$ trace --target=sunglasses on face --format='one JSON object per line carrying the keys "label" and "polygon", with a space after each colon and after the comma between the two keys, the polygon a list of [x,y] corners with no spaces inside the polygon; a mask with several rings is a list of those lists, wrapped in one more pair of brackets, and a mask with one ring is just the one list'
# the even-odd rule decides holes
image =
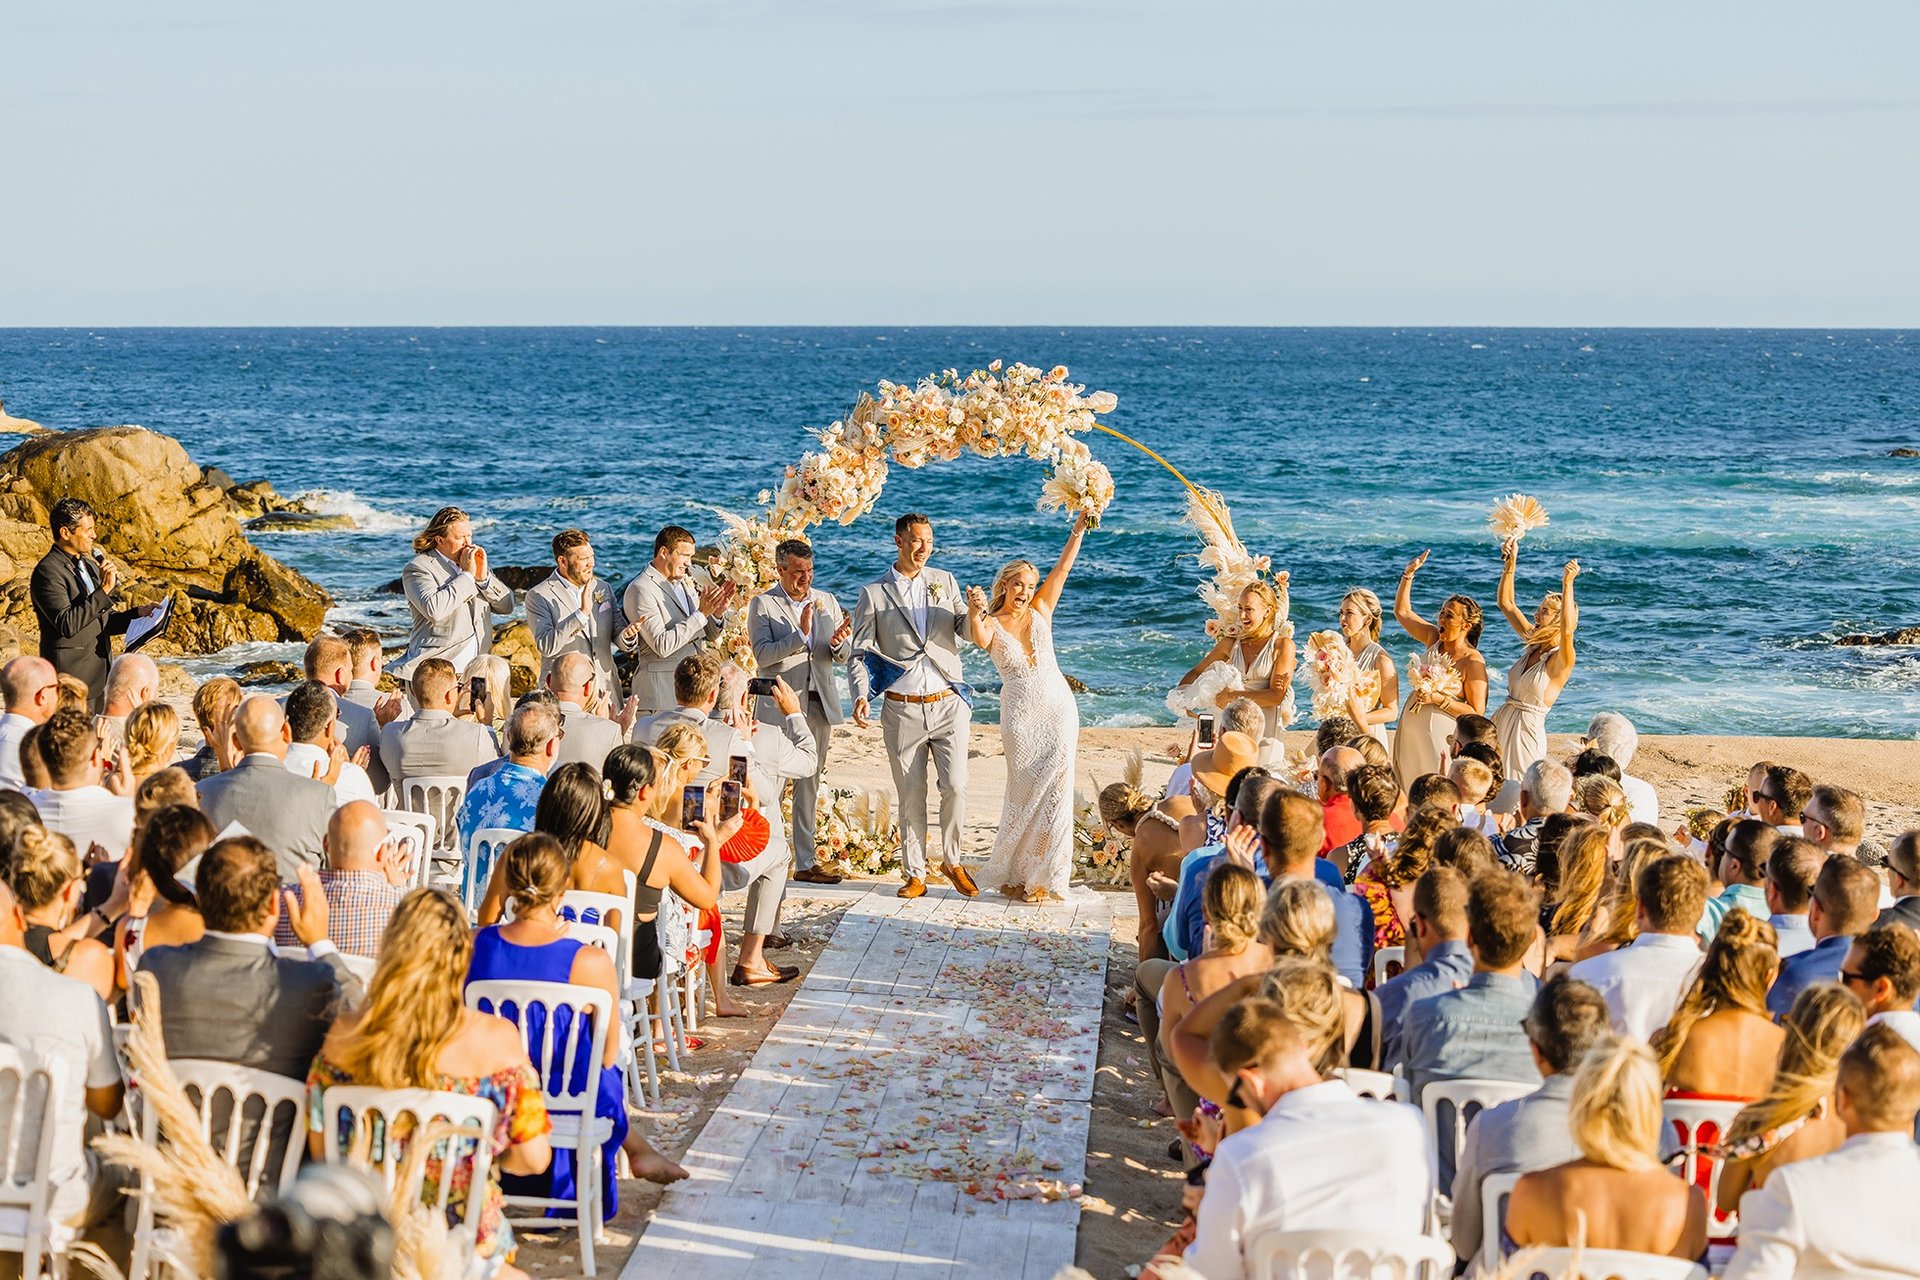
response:
{"label": "sunglasses on face", "polygon": [[1839,981],[1843,984],[1853,983],[1868,984],[1871,980],[1868,976],[1861,972],[1842,969],[1838,974]]}

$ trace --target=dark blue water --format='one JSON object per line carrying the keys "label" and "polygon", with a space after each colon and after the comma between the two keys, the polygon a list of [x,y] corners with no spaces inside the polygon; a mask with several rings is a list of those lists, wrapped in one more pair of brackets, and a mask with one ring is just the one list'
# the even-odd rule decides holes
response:
{"label": "dark blue water", "polygon": [[[181,438],[196,459],[292,493],[318,488],[368,526],[353,534],[291,534],[262,541],[340,596],[345,614],[395,622],[394,602],[366,592],[399,572],[415,522],[449,501],[483,516],[481,538],[500,563],[543,563],[551,533],[572,524],[592,532],[605,576],[624,578],[643,565],[654,530],[669,520],[717,535],[707,502],[742,510],[862,388],[999,357],[1070,366],[1076,380],[1119,395],[1111,425],[1150,444],[1230,501],[1242,537],[1291,573],[1297,635],[1327,626],[1345,588],[1366,584],[1388,598],[1407,557],[1432,546],[1415,604],[1430,616],[1447,591],[1469,591],[1486,605],[1488,664],[1502,674],[1520,648],[1492,608],[1499,556],[1483,519],[1493,499],[1518,489],[1540,497],[1554,521],[1523,544],[1521,595],[1528,610],[1572,555],[1582,560],[1579,666],[1549,725],[1574,731],[1598,708],[1622,708],[1646,730],[1904,736],[1920,733],[1920,658],[1913,651],[1833,648],[1834,634],[1920,623],[1920,460],[1889,458],[1891,448],[1920,445],[1920,335],[1898,332],[1124,329],[570,329],[0,331],[0,391],[11,412],[63,427],[135,422]],[[1115,471],[1120,497],[1083,557],[1056,624],[1063,666],[1093,687],[1082,708],[1089,723],[1165,721],[1164,690],[1205,648],[1180,487],[1145,457],[1097,435],[1092,447]],[[969,460],[892,474],[879,518],[818,534],[820,581],[846,600],[890,559],[890,516],[911,507],[934,516],[941,563],[976,583],[1016,554],[1047,562],[1065,531],[1061,518],[1035,513],[1039,464]],[[1398,658],[1415,647],[1389,620],[1385,643]]]}

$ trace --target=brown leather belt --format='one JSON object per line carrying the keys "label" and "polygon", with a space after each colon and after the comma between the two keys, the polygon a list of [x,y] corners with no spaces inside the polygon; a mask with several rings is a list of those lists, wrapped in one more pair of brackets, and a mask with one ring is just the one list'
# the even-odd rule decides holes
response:
{"label": "brown leather belt", "polygon": [[927,695],[908,695],[891,692],[884,693],[883,697],[889,700],[911,704],[925,704],[939,701],[956,695],[949,689]]}

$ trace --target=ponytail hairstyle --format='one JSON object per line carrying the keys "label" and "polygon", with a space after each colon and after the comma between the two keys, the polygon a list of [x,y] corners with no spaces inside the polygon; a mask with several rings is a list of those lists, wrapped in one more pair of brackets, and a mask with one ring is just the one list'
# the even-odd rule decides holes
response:
{"label": "ponytail hairstyle", "polygon": [[1265,889],[1254,872],[1236,864],[1224,863],[1213,870],[1205,882],[1203,909],[1206,921],[1211,927],[1216,948],[1237,955],[1256,937],[1266,895]]}
{"label": "ponytail hairstyle", "polygon": [[507,895],[515,902],[518,914],[524,915],[534,910],[557,902],[567,890],[570,881],[571,859],[561,842],[553,836],[537,832],[520,836],[508,844],[501,855],[503,881]]}
{"label": "ponytail hairstyle", "polygon": [[1588,815],[1611,832],[1622,830],[1631,819],[1631,808],[1619,783],[1601,774],[1586,774],[1575,781],[1573,810]]}
{"label": "ponytail hairstyle", "polygon": [[198,808],[185,804],[170,804],[155,810],[148,815],[129,853],[128,875],[144,875],[161,899],[170,904],[198,910],[199,904],[194,891],[178,879],[179,872],[211,846],[217,835],[209,819]]}
{"label": "ponytail hairstyle", "polygon": [[48,906],[80,879],[83,873],[80,860],[69,837],[37,823],[24,827],[16,837],[11,865],[8,870],[8,882],[23,912],[32,913]]}
{"label": "ponytail hairstyle", "polygon": [[1738,1009],[1767,1017],[1767,994],[1779,969],[1776,932],[1769,922],[1750,916],[1745,909],[1737,906],[1727,913],[1707,950],[1701,967],[1669,1022],[1652,1041],[1663,1079],[1670,1074],[1693,1025],[1704,1016],[1726,1009]]}
{"label": "ponytail hairstyle", "polygon": [[1477,649],[1483,632],[1484,618],[1482,609],[1474,599],[1464,594],[1454,594],[1443,601],[1442,608],[1447,604],[1458,604],[1464,612],[1467,619],[1466,639],[1469,645]]}
{"label": "ponytail hairstyle", "polygon": [[139,705],[127,717],[124,734],[130,765],[135,776],[142,779],[170,765],[177,749],[181,730],[181,722],[177,710],[170,704],[156,700]]}
{"label": "ponytail hairstyle", "polygon": [[456,506],[446,506],[436,512],[424,530],[412,540],[412,549],[418,555],[433,549],[435,543],[452,524],[469,519],[468,513]]}
{"label": "ponytail hairstyle", "polygon": [[642,794],[654,785],[660,772],[660,762],[655,752],[646,745],[630,743],[615,748],[605,760],[604,796],[616,808],[631,808],[638,802]]}
{"label": "ponytail hairstyle", "polygon": [[1568,1110],[1569,1131],[1582,1155],[1598,1164],[1623,1171],[1645,1171],[1662,1168],[1657,1152],[1663,1125],[1661,1110],[1661,1078],[1658,1064],[1645,1042],[1624,1036],[1596,1046],[1583,1058],[1575,1078]]}
{"label": "ponytail hairstyle", "polygon": [[1342,607],[1349,602],[1356,603],[1368,619],[1366,633],[1369,640],[1377,643],[1381,635],[1383,623],[1383,610],[1381,602],[1377,594],[1363,587],[1350,589],[1341,600]]}

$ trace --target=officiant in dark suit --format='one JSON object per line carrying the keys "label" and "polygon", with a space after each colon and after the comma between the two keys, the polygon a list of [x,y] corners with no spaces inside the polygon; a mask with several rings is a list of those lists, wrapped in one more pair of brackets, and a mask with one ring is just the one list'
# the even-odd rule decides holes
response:
{"label": "officiant in dark suit", "polygon": [[40,631],[40,655],[52,663],[58,672],[75,676],[89,686],[89,710],[97,715],[103,707],[112,636],[125,634],[132,619],[152,613],[159,605],[115,610],[112,597],[119,581],[115,569],[96,554],[96,517],[89,504],[77,498],[64,498],[53,505],[50,515],[53,548],[34,566],[29,593]]}

